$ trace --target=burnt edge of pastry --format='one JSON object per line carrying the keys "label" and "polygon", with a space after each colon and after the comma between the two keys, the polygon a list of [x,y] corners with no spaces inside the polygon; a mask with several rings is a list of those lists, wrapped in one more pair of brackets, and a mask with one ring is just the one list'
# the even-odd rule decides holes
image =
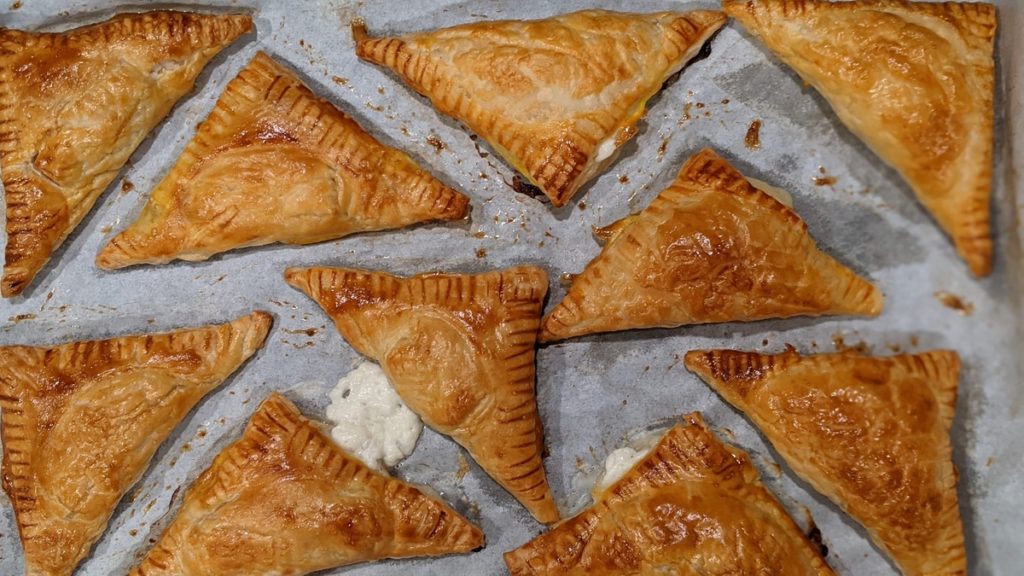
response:
{"label": "burnt edge of pastry", "polygon": [[[209,14],[187,11],[155,10],[146,12],[118,14],[104,21],[57,33],[24,31],[0,28],[0,162],[6,202],[6,225],[8,234],[0,293],[4,297],[17,296],[24,291],[91,209],[117,174],[111,175],[106,185],[90,199],[88,193],[83,197],[81,214],[72,214],[62,187],[37,170],[30,160],[16,170],[7,163],[20,152],[36,154],[38,150],[20,151],[20,139],[15,126],[17,115],[10,84],[16,81],[10,68],[10,58],[24,50],[68,45],[107,43],[126,36],[154,37],[158,39],[186,37],[190,48],[223,44],[222,49],[253,29],[251,15],[243,13]],[[39,198],[45,188],[55,188],[61,204],[48,206]],[[148,138],[151,128],[142,141]]]}
{"label": "burnt edge of pastry", "polygon": [[[636,117],[624,116],[604,138],[616,138],[616,147],[611,156],[602,160],[594,159],[601,140],[584,142],[592,151],[588,152],[573,138],[566,135],[552,144],[548,154],[542,158],[526,160],[521,144],[510,146],[521,139],[505,142],[497,142],[498,138],[487,138],[494,148],[508,151],[508,156],[501,154],[507,164],[523,164],[524,171],[515,170],[544,192],[555,208],[565,206],[576,193],[613,161],[625,142],[637,134],[636,125],[646,113],[646,103],[659,92],[669,78],[687,65],[688,61],[679,61],[676,65],[668,66],[664,77],[655,85],[650,93],[637,99],[635,104],[642,105],[641,111]],[[463,116],[476,116],[472,111],[442,110],[418,85],[430,83],[422,77],[429,74],[431,78],[442,74],[436,65],[432,66],[421,56],[411,53],[404,36],[370,37],[362,20],[353,20],[352,35],[358,57],[389,69],[403,79],[405,84],[430,99],[436,111],[470,124],[469,119]],[[674,35],[671,46],[679,51],[668,60],[679,59],[686,55],[686,49],[700,40],[702,48],[728,20],[723,12],[709,10],[631,14],[640,17],[656,14],[669,14],[675,17],[672,22],[664,25],[663,34]],[[521,21],[499,20],[491,23],[526,22],[540,22],[583,12],[609,12],[596,10],[586,10],[539,19]],[[498,115],[481,111],[482,123],[494,125],[506,121]],[[588,176],[586,181],[579,181],[593,165],[597,167],[595,173]],[[471,127],[474,133],[494,132],[503,133],[501,129],[478,130]],[[470,22],[441,30],[477,24]],[[581,143],[585,136],[579,135]]]}

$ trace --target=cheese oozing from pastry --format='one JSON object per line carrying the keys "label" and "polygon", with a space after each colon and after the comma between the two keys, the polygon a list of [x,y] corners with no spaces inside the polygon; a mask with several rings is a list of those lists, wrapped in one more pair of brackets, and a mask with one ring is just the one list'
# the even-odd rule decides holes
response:
{"label": "cheese oozing from pastry", "polygon": [[789,208],[793,208],[793,200],[792,196],[788,191],[758,179],[750,177],[745,178],[751,185],[772,197]]}
{"label": "cheese oozing from pastry", "polygon": [[329,394],[331,402],[327,410],[327,418],[335,424],[330,434],[338,444],[371,467],[379,471],[392,467],[413,452],[423,427],[421,419],[405,405],[394,389],[382,368],[373,362],[364,362],[343,377]]}
{"label": "cheese oozing from pastry", "polygon": [[638,462],[646,457],[664,434],[667,430],[661,429],[643,434],[629,445],[612,451],[607,457],[604,464],[604,471],[594,484],[594,493],[602,492],[617,482]]}

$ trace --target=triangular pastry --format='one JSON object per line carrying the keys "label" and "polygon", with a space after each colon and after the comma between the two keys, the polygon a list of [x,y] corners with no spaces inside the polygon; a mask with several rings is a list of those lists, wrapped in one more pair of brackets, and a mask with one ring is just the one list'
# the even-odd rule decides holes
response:
{"label": "triangular pastry", "polygon": [[220,453],[187,492],[177,516],[131,576],[245,576],[253,574],[285,574],[297,576],[341,566],[384,559],[464,553],[484,546],[484,533],[442,501],[401,480],[374,471],[335,444],[317,424],[303,417],[294,404],[275,392],[262,403],[239,439]]}
{"label": "triangular pastry", "polygon": [[746,453],[723,443],[707,427],[697,412],[669,430],[656,446],[622,478],[596,496],[594,505],[521,547],[503,555],[512,576],[606,576],[617,575],[654,576],[666,574],[705,575],[835,576],[831,569],[763,483]]}
{"label": "triangular pastry", "polygon": [[230,323],[163,334],[131,336],[100,341],[76,342],[49,348],[14,346],[0,347],[0,404],[2,408],[3,486],[12,503],[23,546],[26,575],[69,576],[105,530],[114,509],[128,489],[139,480],[157,449],[191,409],[261,347],[271,324],[270,314],[257,312]]}
{"label": "triangular pastry", "polygon": [[705,149],[687,161],[672,184],[641,212],[597,232],[607,242],[601,253],[575,278],[564,299],[544,319],[540,340],[549,341],[602,332],[644,328],[832,314],[879,315],[883,305],[882,294],[871,284],[817,248],[804,223],[794,211],[768,193],[757,188],[714,152]]}
{"label": "triangular pastry", "polygon": [[875,543],[892,557],[905,575],[966,575],[964,539],[956,489],[958,475],[951,458],[950,429],[955,409],[960,363],[956,352],[943,351],[879,358],[852,353],[801,357],[795,350],[777,356],[723,350],[689,352],[684,359],[687,366],[754,422],[798,475],[849,513],[864,526]]}
{"label": "triangular pastry", "polygon": [[252,27],[249,15],[207,15],[178,12],[150,12],[119,15],[105,22],[60,33],[31,33],[0,28],[0,168],[5,191],[7,239],[1,292],[6,298],[21,293],[68,235],[77,226],[148,133],[167,115],[176,102],[193,88],[195,79],[210,59]]}
{"label": "triangular pastry", "polygon": [[289,284],[304,291],[323,307],[341,334],[355,350],[379,363],[404,402],[429,426],[459,442],[491,477],[518,499],[539,522],[550,523],[559,519],[542,464],[543,434],[535,397],[535,346],[542,304],[548,287],[547,273],[538,268],[525,266],[475,275],[431,274],[402,278],[379,272],[334,268],[289,269],[285,275]]}
{"label": "triangular pastry", "polygon": [[97,266],[107,270],[141,263],[160,264],[174,259],[201,260],[230,249],[274,243],[307,244],[333,239],[359,232],[392,229],[426,221],[460,219],[466,215],[469,199],[439,182],[404,153],[381,144],[332,104],[318,98],[292,73],[261,51],[227,88],[173,168],[153,192],[138,220],[115,238],[97,255]]}
{"label": "triangular pastry", "polygon": [[739,0],[724,0],[724,9],[827,99],[841,121],[908,182],[918,198],[953,239],[958,250],[976,276],[990,273],[992,258],[989,205],[993,158],[994,70],[993,47],[996,28],[996,7],[986,3],[914,2],[903,0],[856,0],[851,2]]}
{"label": "triangular pastry", "polygon": [[440,112],[454,117],[487,140],[504,159],[549,197],[554,206],[564,206],[576,192],[614,160],[619,149],[637,133],[636,123],[644,116],[647,101],[694,57],[727,19],[718,11],[672,12],[641,14],[588,10],[534,21],[487,21],[393,38],[369,38],[362,23],[352,27],[358,56],[391,69],[414,89],[427,96]]}

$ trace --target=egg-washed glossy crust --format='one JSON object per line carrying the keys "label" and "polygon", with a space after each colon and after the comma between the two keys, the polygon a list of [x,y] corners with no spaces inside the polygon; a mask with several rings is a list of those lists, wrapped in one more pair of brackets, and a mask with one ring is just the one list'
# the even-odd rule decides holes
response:
{"label": "egg-washed glossy crust", "polygon": [[899,0],[859,0],[848,2],[797,0],[725,0],[724,9],[826,98],[842,122],[909,183],[918,198],[953,239],[957,249],[975,275],[988,275],[992,265],[989,198],[992,178],[996,10],[990,3],[934,3]]}
{"label": "egg-washed glossy crust", "polygon": [[951,458],[950,429],[954,414],[960,367],[959,355],[949,350],[879,358],[854,354],[802,356],[793,351],[775,355],[719,350],[689,352],[684,359],[687,366],[754,422],[797,474],[840,506],[865,527],[876,544],[891,556],[905,575],[953,576],[966,574],[964,539],[956,489],[958,476]]}
{"label": "egg-washed glossy crust", "polygon": [[0,404],[2,408],[3,486],[13,505],[24,551],[27,576],[68,576],[85,557],[102,534],[121,497],[136,483],[167,436],[204,396],[216,388],[261,347],[272,322],[269,313],[257,312],[226,324],[153,335],[128,336],[108,340],[70,343],[50,348],[10,346],[0,348]]}
{"label": "egg-washed glossy crust", "polygon": [[696,412],[669,430],[656,446],[620,480],[597,495],[594,505],[525,545],[504,555],[512,576],[607,576],[618,575],[653,576],[665,574],[809,576],[835,576],[830,568],[772,494],[763,485],[747,454],[720,441],[708,428]]}
{"label": "egg-washed glossy crust", "polygon": [[[390,68],[415,90],[429,98],[437,110],[467,124],[557,206],[565,205],[586,182],[597,175],[615,159],[617,149],[637,133],[636,123],[644,116],[646,102],[697,53],[726,20],[722,12],[710,11],[641,14],[589,10],[532,21],[488,21],[391,38],[369,38],[361,23],[353,28],[358,57]],[[608,139],[615,145],[602,156],[597,149]]]}
{"label": "egg-washed glossy crust", "polygon": [[844,314],[874,316],[882,311],[883,298],[880,292],[870,283],[817,248],[803,221],[792,209],[756,188],[715,152],[705,149],[687,161],[674,182],[643,211],[596,232],[608,244],[573,282],[564,299],[544,318],[540,341],[551,341],[600,332],[809,315]]}
{"label": "egg-washed glossy crust", "polygon": [[463,446],[484,470],[515,497],[540,521],[548,524],[559,519],[542,463],[543,434],[535,397],[535,346],[543,299],[548,287],[547,273],[536,267],[523,266],[476,275],[432,274],[403,278],[384,273],[340,268],[290,269],[284,274],[289,284],[305,292],[323,307],[347,342],[357,351],[380,364],[403,401],[432,428],[447,435]]}
{"label": "egg-washed glossy crust", "polygon": [[185,495],[180,512],[143,561],[129,576],[245,576],[253,574],[285,574],[297,576],[327,569],[383,559],[465,553],[484,546],[484,533],[436,497],[430,496],[406,482],[374,471],[335,444],[316,424],[305,418],[289,400],[274,392],[257,409],[240,439],[221,452]]}
{"label": "egg-washed glossy crust", "polygon": [[192,89],[195,79],[211,58],[251,28],[251,18],[243,15],[207,15],[178,12],[149,12],[119,15],[107,21],[57,34],[0,29],[0,165],[6,200],[7,242],[1,292],[6,298],[21,293],[64,240],[81,221],[148,133],[166,116],[177,101]]}
{"label": "egg-washed glossy crust", "polygon": [[138,220],[115,238],[98,255],[96,265],[107,270],[141,263],[160,264],[174,259],[201,260],[230,249],[274,243],[310,244],[365,231],[393,229],[427,221],[461,219],[467,214],[468,198],[442,184],[401,151],[382,145],[332,104],[318,98],[292,73],[261,51],[228,86],[209,117],[203,122],[168,176],[157,186]]}

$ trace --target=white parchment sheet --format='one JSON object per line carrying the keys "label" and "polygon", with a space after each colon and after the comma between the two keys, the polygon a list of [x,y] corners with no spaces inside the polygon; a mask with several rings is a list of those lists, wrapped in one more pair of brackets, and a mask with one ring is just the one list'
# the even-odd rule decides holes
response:
{"label": "white parchment sheet", "polygon": [[[89,216],[22,297],[0,303],[0,344],[45,344],[178,328],[228,320],[255,308],[271,311],[276,322],[263,350],[188,416],[158,453],[147,473],[119,506],[106,533],[77,573],[92,576],[124,573],[141,557],[176,511],[183,490],[239,432],[258,403],[272,390],[281,390],[310,416],[323,419],[329,388],[359,361],[316,304],[284,283],[281,272],[290,265],[347,265],[407,274],[433,270],[478,271],[521,263],[537,263],[552,276],[548,310],[565,294],[559,275],[579,272],[600,250],[590,231],[642,208],[672,179],[684,160],[704,146],[712,146],[748,175],[785,188],[822,248],[878,284],[886,295],[886,310],[878,319],[799,319],[602,335],[543,347],[538,354],[538,396],[550,454],[545,463],[554,494],[566,515],[583,505],[605,456],[637,432],[695,410],[751,454],[769,484],[803,526],[809,508],[829,550],[827,559],[841,575],[895,575],[895,569],[849,518],[795,477],[752,426],[681,365],[682,354],[693,348],[726,347],[776,352],[789,343],[806,353],[862,344],[879,355],[949,346],[962,354],[964,367],[953,439],[972,574],[1024,574],[1024,489],[1022,469],[1022,285],[1019,172],[1024,166],[1024,2],[1001,2],[994,219],[998,241],[995,273],[975,281],[905,184],[841,125],[822,99],[732,22],[713,40],[711,56],[690,66],[653,101],[636,137],[616,163],[561,210],[510,190],[513,171],[479,142],[384,70],[356,60],[347,24],[362,16],[372,33],[416,31],[486,19],[542,17],[591,6],[636,11],[716,7],[714,2],[688,3],[665,0],[418,0],[210,0],[182,5],[252,11],[257,29],[214,60],[189,94],[143,144]],[[207,261],[102,273],[93,264],[97,250],[138,215],[150,191],[172,165],[225,86],[259,49],[295,68],[314,90],[346,111],[382,141],[406,150],[430,171],[472,198],[472,221],[364,235],[308,247],[275,246],[227,253]],[[487,531],[487,548],[475,554],[437,559],[390,561],[327,573],[366,576],[402,573],[429,576],[506,574],[500,555],[540,533],[543,528],[474,464],[460,476],[460,449],[452,442],[426,429],[414,454],[393,471],[402,478],[430,485]],[[163,4],[81,0],[3,0],[0,26],[52,30],[103,19],[118,10],[167,7]],[[0,496],[0,574],[21,574],[21,550],[9,502]],[[933,297],[943,290],[973,305],[973,313],[964,316]],[[761,120],[760,149],[747,149],[743,137],[754,120]]]}

